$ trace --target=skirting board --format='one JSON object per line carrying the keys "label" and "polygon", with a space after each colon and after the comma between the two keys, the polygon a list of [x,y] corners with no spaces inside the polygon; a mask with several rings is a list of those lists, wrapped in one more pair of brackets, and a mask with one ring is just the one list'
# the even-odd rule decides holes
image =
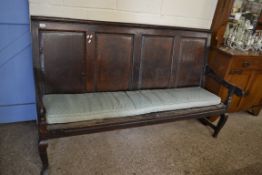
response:
{"label": "skirting board", "polygon": [[35,104],[22,104],[20,105],[4,106],[0,107],[0,123],[10,123],[15,122],[26,121],[35,120],[36,118],[36,108]]}

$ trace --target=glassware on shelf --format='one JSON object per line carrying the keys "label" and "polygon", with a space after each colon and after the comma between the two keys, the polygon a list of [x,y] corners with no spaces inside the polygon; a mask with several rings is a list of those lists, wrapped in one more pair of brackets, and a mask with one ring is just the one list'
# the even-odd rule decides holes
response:
{"label": "glassware on shelf", "polygon": [[231,48],[231,49],[235,49],[243,51],[249,51],[262,52],[262,33],[261,29],[260,31],[253,32],[251,22],[248,20],[244,20],[246,19],[242,18],[236,23],[228,24],[224,35],[224,45]]}

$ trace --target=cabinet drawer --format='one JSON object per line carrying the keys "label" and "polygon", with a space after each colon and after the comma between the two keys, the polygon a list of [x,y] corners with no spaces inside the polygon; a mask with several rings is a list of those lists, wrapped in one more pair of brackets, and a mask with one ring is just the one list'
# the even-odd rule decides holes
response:
{"label": "cabinet drawer", "polygon": [[258,58],[260,59],[249,57],[251,58],[237,58],[232,60],[231,70],[234,69],[257,69],[255,70],[259,69],[262,69],[262,58]]}

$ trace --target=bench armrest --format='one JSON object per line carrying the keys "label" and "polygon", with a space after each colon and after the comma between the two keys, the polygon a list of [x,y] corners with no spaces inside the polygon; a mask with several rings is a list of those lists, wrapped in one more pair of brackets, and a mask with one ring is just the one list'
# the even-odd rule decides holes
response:
{"label": "bench armrest", "polygon": [[205,74],[213,79],[228,89],[228,92],[227,97],[225,102],[224,102],[227,108],[228,108],[232,100],[232,97],[235,93],[235,95],[240,96],[240,97],[245,95],[245,92],[241,89],[238,87],[231,84],[222,78],[217,75],[209,66],[206,66],[205,73]]}
{"label": "bench armrest", "polygon": [[37,105],[38,120],[39,124],[40,122],[44,122],[44,124],[46,119],[45,118],[46,110],[43,103],[42,98],[42,97],[37,94],[37,99],[36,97],[37,103],[36,101]]}
{"label": "bench armrest", "polygon": [[45,115],[46,111],[42,101],[41,97],[39,97],[38,96],[37,101],[39,112],[41,116],[44,115]]}
{"label": "bench armrest", "polygon": [[40,124],[44,124],[46,123],[46,119],[45,114],[46,116],[46,110],[43,103],[42,99],[43,95],[41,85],[41,79],[38,77],[41,77],[42,72],[41,72],[40,68],[39,68],[36,66],[34,66],[35,80],[35,96],[37,112],[37,123]]}

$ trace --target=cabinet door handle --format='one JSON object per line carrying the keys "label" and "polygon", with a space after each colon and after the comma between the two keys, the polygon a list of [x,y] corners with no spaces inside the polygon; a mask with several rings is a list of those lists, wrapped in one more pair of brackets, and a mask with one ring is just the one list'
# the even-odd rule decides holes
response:
{"label": "cabinet door handle", "polygon": [[236,69],[238,70],[232,70],[228,73],[231,74],[242,74],[242,72],[244,71],[240,70]]}
{"label": "cabinet door handle", "polygon": [[242,63],[242,67],[246,68],[250,66],[250,62],[246,61]]}

